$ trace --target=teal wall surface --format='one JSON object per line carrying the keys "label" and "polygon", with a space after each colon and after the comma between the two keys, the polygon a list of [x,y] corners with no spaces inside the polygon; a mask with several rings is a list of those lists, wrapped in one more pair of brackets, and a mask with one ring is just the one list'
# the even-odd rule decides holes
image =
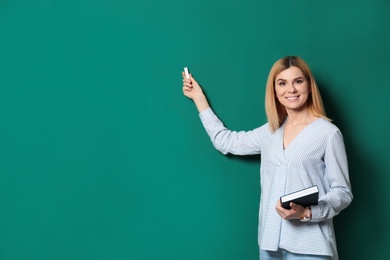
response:
{"label": "teal wall surface", "polygon": [[364,1],[252,0],[0,0],[0,260],[101,260],[106,259],[227,260],[258,259],[257,230],[259,194],[259,157],[224,156],[214,149],[200,122],[193,103],[182,95],[181,70],[187,65],[204,88],[214,109],[227,126],[234,130],[250,130],[266,122],[264,110],[264,87],[269,70],[276,60],[287,55],[298,55],[307,61],[318,81],[328,114],[343,132],[348,153],[354,200],[350,207],[334,218],[340,259],[390,259],[390,206],[389,134],[390,4],[388,0]]}

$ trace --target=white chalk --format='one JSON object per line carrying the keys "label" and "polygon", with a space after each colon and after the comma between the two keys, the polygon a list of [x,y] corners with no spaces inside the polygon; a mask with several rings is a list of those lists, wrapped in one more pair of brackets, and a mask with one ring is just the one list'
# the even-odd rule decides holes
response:
{"label": "white chalk", "polygon": [[184,68],[185,76],[188,80],[189,78],[189,74],[188,67],[186,67]]}

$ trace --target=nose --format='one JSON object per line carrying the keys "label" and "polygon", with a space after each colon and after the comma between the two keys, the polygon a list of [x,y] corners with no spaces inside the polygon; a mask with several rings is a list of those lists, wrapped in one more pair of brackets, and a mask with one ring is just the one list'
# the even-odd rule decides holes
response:
{"label": "nose", "polygon": [[288,91],[292,93],[295,93],[296,92],[296,88],[294,84],[295,83],[293,83],[289,84],[289,86]]}

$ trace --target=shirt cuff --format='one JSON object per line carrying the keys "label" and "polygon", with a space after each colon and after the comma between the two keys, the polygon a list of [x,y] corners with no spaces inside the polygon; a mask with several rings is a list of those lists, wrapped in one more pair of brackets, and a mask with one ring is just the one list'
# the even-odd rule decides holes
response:
{"label": "shirt cuff", "polygon": [[318,222],[322,220],[321,218],[320,220],[321,215],[320,210],[320,206],[316,205],[312,205],[314,206],[311,206],[311,211],[312,217],[310,221],[314,222]]}

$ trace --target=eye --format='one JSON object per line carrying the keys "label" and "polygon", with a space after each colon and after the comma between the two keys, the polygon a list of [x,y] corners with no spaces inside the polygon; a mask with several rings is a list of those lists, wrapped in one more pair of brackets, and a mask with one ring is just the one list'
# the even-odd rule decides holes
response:
{"label": "eye", "polygon": [[283,81],[279,81],[278,84],[280,86],[284,86],[287,84]]}
{"label": "eye", "polygon": [[302,84],[304,82],[303,79],[297,79],[296,82],[298,84]]}

